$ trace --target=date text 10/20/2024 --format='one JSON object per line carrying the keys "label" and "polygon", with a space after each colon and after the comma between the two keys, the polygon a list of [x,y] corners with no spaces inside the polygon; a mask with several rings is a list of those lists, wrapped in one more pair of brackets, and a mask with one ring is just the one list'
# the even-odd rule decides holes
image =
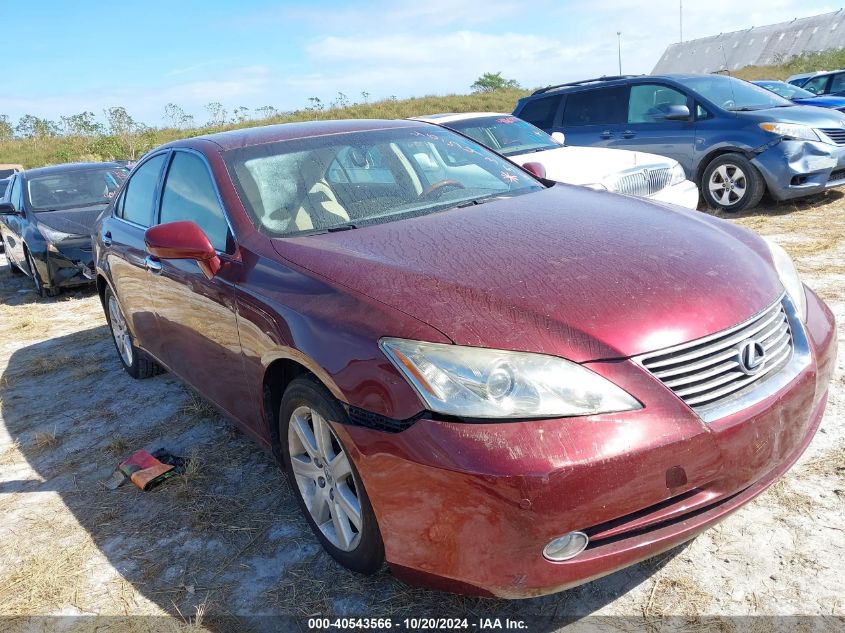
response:
{"label": "date text 10/20/2024", "polygon": [[308,618],[308,629],[313,630],[349,629],[379,631],[396,629],[409,631],[482,630],[527,630],[528,626],[525,621],[519,619],[501,618],[479,618],[475,619],[463,618],[405,618],[397,621],[390,618],[356,618]]}

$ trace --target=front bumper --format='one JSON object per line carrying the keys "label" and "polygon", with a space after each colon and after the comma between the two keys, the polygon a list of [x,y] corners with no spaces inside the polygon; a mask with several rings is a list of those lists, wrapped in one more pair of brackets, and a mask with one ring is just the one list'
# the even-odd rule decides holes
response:
{"label": "front bumper", "polygon": [[699,190],[696,184],[688,180],[686,180],[681,183],[668,187],[649,197],[648,199],[671,204],[695,210],[697,208],[699,200]]}
{"label": "front bumper", "polygon": [[[375,510],[391,568],[399,579],[447,590],[506,598],[523,598],[556,592],[607,574],[684,543],[760,493],[795,462],[812,439],[822,417],[835,354],[834,320],[828,308],[808,289],[808,320],[805,328],[813,356],[809,365],[784,389],[745,410],[706,424],[647,372],[630,361],[597,362],[589,365],[639,398],[646,407],[638,411],[592,417],[492,424],[471,424],[422,419],[402,433],[387,434],[356,426],[337,426],[338,432],[351,453]],[[588,549],[568,562],[551,563],[541,555],[549,540],[574,530],[586,531],[592,540]]]}
{"label": "front bumper", "polygon": [[45,252],[46,264],[48,275],[42,274],[45,286],[53,288],[63,287],[72,287],[89,284],[95,279],[93,271],[93,253],[90,240],[83,240],[78,242],[63,242]]}
{"label": "front bumper", "polygon": [[845,186],[845,147],[821,142],[791,140],[778,143],[753,157],[751,161],[761,172],[766,182],[770,194],[777,200],[784,200],[819,193],[829,188]]}

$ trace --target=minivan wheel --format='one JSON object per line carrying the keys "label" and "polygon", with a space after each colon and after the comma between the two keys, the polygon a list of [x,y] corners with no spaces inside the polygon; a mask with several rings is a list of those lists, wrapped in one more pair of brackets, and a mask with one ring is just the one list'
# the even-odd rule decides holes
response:
{"label": "minivan wheel", "polygon": [[709,163],[702,174],[700,189],[706,202],[711,208],[720,209],[726,212],[735,212],[745,209],[752,208],[759,203],[765,191],[765,183],[760,173],[749,160],[740,154],[731,153],[718,156]]}
{"label": "minivan wheel", "polygon": [[105,291],[104,302],[104,309],[107,321],[111,331],[118,356],[125,370],[133,379],[144,379],[162,372],[161,368],[132,343],[132,337],[119,304],[112,290],[107,287]]}
{"label": "minivan wheel", "polygon": [[365,489],[346,449],[333,429],[330,421],[347,422],[346,411],[321,383],[310,377],[301,377],[293,380],[287,388],[281,402],[279,420],[279,436],[283,463],[290,486],[312,530],[327,552],[344,567],[360,573],[369,574],[379,571],[384,561],[384,548],[374,513]]}

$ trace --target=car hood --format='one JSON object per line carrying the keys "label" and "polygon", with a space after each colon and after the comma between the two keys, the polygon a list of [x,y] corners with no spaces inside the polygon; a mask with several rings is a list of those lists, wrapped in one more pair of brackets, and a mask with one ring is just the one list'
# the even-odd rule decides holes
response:
{"label": "car hood", "polygon": [[34,213],[38,223],[58,231],[74,235],[89,236],[93,233],[93,228],[98,217],[103,212],[103,205],[95,205],[81,208],[39,212]]}
{"label": "car hood", "polygon": [[807,105],[831,108],[840,108],[845,107],[845,98],[834,96],[817,96],[815,97],[797,98],[792,100],[795,103],[801,105]]}
{"label": "car hood", "polygon": [[772,108],[747,112],[736,112],[737,115],[743,118],[756,120],[760,122],[770,122],[774,121],[807,125],[816,128],[845,127],[845,114],[833,109],[802,105]]}
{"label": "car hood", "polygon": [[457,344],[554,354],[578,361],[625,357],[689,341],[744,321],[775,301],[782,291],[764,242],[752,232],[699,213],[560,183],[540,192],[425,216],[339,232],[273,240],[276,251],[288,261],[413,316],[437,328]]}
{"label": "car hood", "polygon": [[602,148],[567,146],[538,152],[507,157],[522,166],[527,162],[539,162],[544,166],[547,178],[561,182],[581,185],[599,183],[623,171],[645,165],[671,167],[675,161],[665,157],[643,152]]}

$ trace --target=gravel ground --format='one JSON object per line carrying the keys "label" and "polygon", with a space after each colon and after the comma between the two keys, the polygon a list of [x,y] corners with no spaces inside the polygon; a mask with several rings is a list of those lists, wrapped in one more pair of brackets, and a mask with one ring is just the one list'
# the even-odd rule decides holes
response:
{"label": "gravel ground", "polygon": [[[513,602],[469,598],[404,586],[385,572],[364,579],[339,569],[320,549],[299,512],[276,465],[235,428],[168,374],[137,383],[124,374],[117,360],[97,297],[89,291],[64,294],[55,299],[36,299],[25,276],[13,275],[0,255],[0,617],[0,629],[33,630],[213,630],[283,629],[304,625],[308,616],[327,615],[405,618],[426,615],[503,618],[526,619],[533,629],[549,631],[564,627],[609,630],[771,630],[781,628],[834,631],[845,629],[845,430],[845,382],[842,343],[825,420],[807,452],[786,476],[761,496],[684,547],[599,580],[551,597]],[[845,314],[845,201],[840,194],[829,194],[798,205],[769,205],[731,219],[779,241],[794,257],[806,283],[815,289],[836,312],[841,340]],[[192,457],[187,473],[144,495],[129,485],[111,492],[102,485],[118,461],[138,448],[162,448]],[[8,616],[87,616],[87,618],[9,620]],[[261,616],[292,616],[289,620],[247,618]],[[816,616],[800,621],[779,616]]]}

